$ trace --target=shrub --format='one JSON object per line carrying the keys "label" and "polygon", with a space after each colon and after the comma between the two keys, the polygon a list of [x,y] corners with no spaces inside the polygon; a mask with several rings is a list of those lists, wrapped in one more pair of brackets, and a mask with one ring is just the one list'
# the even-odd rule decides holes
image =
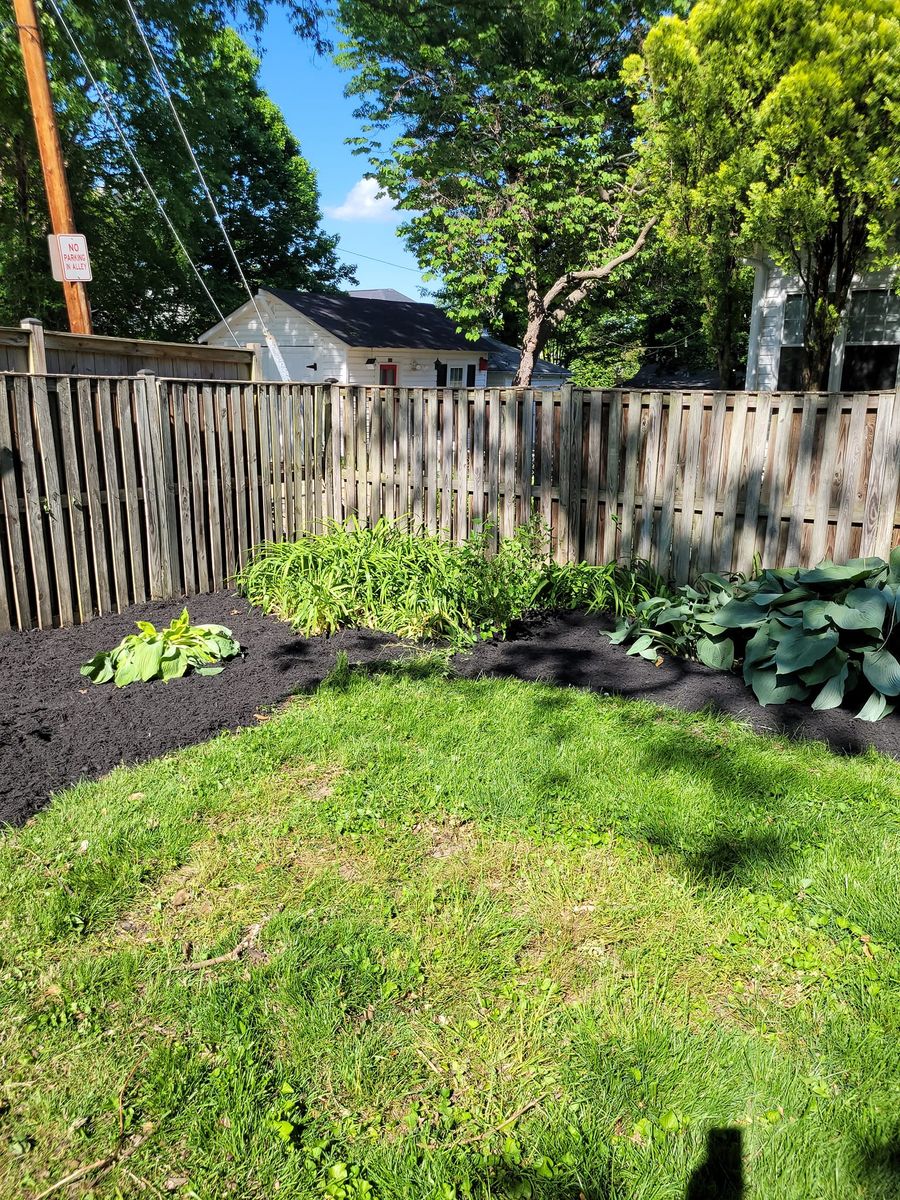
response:
{"label": "shrub", "polygon": [[900,546],[886,562],[879,558],[854,559],[842,566],[826,562],[814,568],[788,568],[762,571],[757,577],[716,587],[687,614],[688,598],[666,607],[651,601],[639,606],[635,618],[621,623],[613,640],[636,639],[629,652],[652,656],[657,645],[681,654],[694,654],[709,665],[727,669],[740,661],[744,679],[762,706],[811,698],[814,710],[835,708],[852,695],[861,702],[858,718],[874,721],[893,711],[900,687],[898,616],[900,605]]}
{"label": "shrub", "polygon": [[642,566],[564,567],[551,562],[545,550],[546,532],[536,520],[500,541],[496,555],[490,553],[490,529],[484,526],[461,545],[453,545],[433,534],[409,531],[382,518],[371,530],[355,524],[334,525],[322,536],[305,536],[292,543],[265,543],[255,550],[248,565],[238,576],[238,585],[249,601],[286,620],[305,635],[329,634],[344,626],[371,628],[409,638],[445,641],[458,646],[505,632],[511,621],[534,609],[587,607],[626,613],[659,583]]}
{"label": "shrub", "polygon": [[182,676],[191,668],[198,674],[215,675],[224,669],[220,662],[237,654],[241,648],[229,629],[215,624],[190,625],[188,610],[184,609],[180,616],[160,631],[150,622],[137,621],[139,633],[126,636],[113,650],[101,652],[81,668],[81,674],[96,684],[114,681],[117,687],[123,687],[138,680],[145,681],[158,678],[165,681]]}

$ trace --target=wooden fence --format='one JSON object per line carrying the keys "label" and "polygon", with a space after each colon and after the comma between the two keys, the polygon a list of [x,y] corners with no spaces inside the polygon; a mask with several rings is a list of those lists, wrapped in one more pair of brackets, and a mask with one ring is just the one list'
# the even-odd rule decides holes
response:
{"label": "wooden fence", "polygon": [[257,376],[255,348],[222,347],[95,335],[82,335],[44,329],[41,321],[27,317],[18,327],[0,327],[0,370],[45,375],[74,375],[129,376],[145,370],[163,376],[217,380],[249,380]]}
{"label": "wooden fence", "polygon": [[322,530],[328,520],[397,518],[461,541],[485,518],[496,522],[495,537],[509,533],[536,512],[550,526],[551,549],[559,561],[639,556],[680,581],[706,570],[749,570],[756,553],[767,566],[887,552],[899,539],[900,394],[816,395],[410,389],[126,378],[7,376],[0,377],[0,629],[67,624],[145,601],[213,590],[226,584],[257,542]]}

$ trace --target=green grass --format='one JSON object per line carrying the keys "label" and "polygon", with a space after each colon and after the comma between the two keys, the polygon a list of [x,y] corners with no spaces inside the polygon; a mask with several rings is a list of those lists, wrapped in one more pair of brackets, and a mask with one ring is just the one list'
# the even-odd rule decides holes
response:
{"label": "green grass", "polygon": [[[695,1199],[688,1186],[712,1128],[741,1130],[747,1199],[895,1197],[900,1189],[900,768],[875,754],[841,760],[820,747],[758,738],[733,723],[513,681],[450,681],[414,668],[381,677],[351,676],[239,733],[63,793],[28,827],[6,835],[0,847],[0,1195],[34,1197],[70,1172],[124,1149],[128,1156],[54,1194],[105,1197],[498,1197]],[[259,940],[242,958],[192,972],[184,964],[232,950],[255,922]]]}

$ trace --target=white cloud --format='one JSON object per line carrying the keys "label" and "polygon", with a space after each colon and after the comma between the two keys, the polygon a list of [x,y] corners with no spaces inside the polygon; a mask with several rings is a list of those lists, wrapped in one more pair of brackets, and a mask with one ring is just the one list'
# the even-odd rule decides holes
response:
{"label": "white cloud", "polygon": [[324,211],[328,217],[339,220],[357,220],[380,221],[390,220],[395,214],[392,199],[385,193],[380,193],[379,183],[374,179],[366,177],[359,180],[353,185],[342,203],[336,206],[326,206]]}

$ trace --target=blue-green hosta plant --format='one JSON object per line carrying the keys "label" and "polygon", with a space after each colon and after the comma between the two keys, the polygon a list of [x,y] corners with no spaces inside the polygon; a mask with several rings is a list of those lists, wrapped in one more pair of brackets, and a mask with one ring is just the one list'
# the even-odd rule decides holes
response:
{"label": "blue-green hosta plant", "polygon": [[615,631],[606,635],[615,644],[632,642],[626,653],[657,661],[661,649],[678,657],[698,659],[706,665],[721,670],[731,669],[735,656],[735,646],[732,638],[717,621],[717,616],[722,607],[733,598],[739,577],[705,572],[694,586],[687,585],[676,588],[673,594],[652,596],[635,606],[634,614],[620,620]]}
{"label": "blue-green hosta plant", "polygon": [[842,565],[825,562],[813,568],[782,568],[763,571],[755,578],[730,584],[711,593],[706,600],[689,597],[682,603],[653,611],[653,600],[642,606],[636,621],[621,624],[612,640],[636,639],[628,652],[654,657],[658,646],[723,669],[740,664],[744,678],[761,705],[810,700],[814,709],[835,708],[850,696],[860,702],[859,718],[874,722],[892,711],[900,694],[900,629],[900,546],[886,562],[878,557],[856,559]]}
{"label": "blue-green hosta plant", "polygon": [[112,650],[99,653],[81,668],[81,674],[97,684],[113,681],[118,688],[135,682],[161,679],[165,681],[182,676],[190,669],[201,675],[213,675],[223,671],[222,661],[239,653],[241,647],[227,627],[214,624],[190,625],[188,610],[184,610],[168,627],[157,629],[151,622],[137,621],[138,633],[128,635]]}

